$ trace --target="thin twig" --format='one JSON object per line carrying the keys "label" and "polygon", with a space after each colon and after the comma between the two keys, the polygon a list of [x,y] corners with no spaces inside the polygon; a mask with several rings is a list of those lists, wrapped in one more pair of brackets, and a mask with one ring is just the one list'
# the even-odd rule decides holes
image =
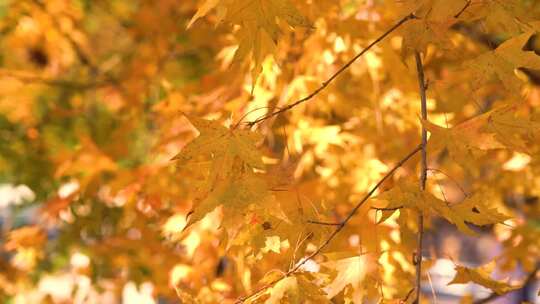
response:
{"label": "thin twig", "polygon": [[397,206],[399,207],[389,208],[383,208],[371,207],[371,209],[379,211],[395,211],[403,208],[405,206]]}
{"label": "thin twig", "polygon": [[307,220],[307,223],[314,224],[322,225],[333,226],[338,226],[342,224],[340,223],[325,222],[319,221],[311,220]]}
{"label": "thin twig", "polygon": [[[524,288],[535,279],[537,274],[540,269],[540,266],[537,266],[526,278],[522,285],[522,289]],[[496,299],[497,298],[504,295],[505,294],[500,295],[496,293],[493,293],[487,297],[473,302],[473,304],[484,304]]]}
{"label": "thin twig", "polygon": [[400,304],[402,303],[406,303],[408,299],[415,289],[416,288],[411,288],[404,299],[400,301]]}
{"label": "thin twig", "polygon": [[314,233],[312,232],[310,232],[306,234],[306,235],[302,240],[298,239],[298,241],[294,251],[293,256],[290,263],[289,264],[289,269],[292,269],[294,264],[294,262],[296,259],[296,254],[301,245],[309,239],[313,237]]}
{"label": "thin twig", "polygon": [[464,197],[468,197],[469,196],[462,186],[461,186],[457,180],[443,171],[439,169],[433,168],[429,168],[426,170],[439,173],[445,176],[453,182],[460,190],[464,196]]}
{"label": "thin twig", "polygon": [[311,99],[323,90],[338,76],[347,69],[358,59],[374,46],[384,39],[387,36],[398,28],[403,24],[409,20],[418,18],[412,13],[404,17],[389,29],[371,43],[364,49],[350,60],[332,75],[330,78],[323,82],[321,86],[308,95],[276,111],[267,114],[253,121],[247,123],[250,127],[256,124],[287,111]]}
{"label": "thin twig", "polygon": [[[419,303],[421,288],[421,272],[423,239],[424,219],[422,211],[419,210],[418,219],[418,229],[417,248],[413,260],[416,265],[416,291],[414,303]],[[421,105],[421,116],[423,120],[427,120],[427,112],[426,89],[424,73],[420,52],[416,51],[415,56],[418,80]],[[426,151],[427,139],[427,132],[424,126],[422,126],[421,143],[421,161],[420,184],[421,191],[424,191],[426,186],[427,172],[427,155]]]}
{"label": "thin twig", "polygon": [[471,5],[471,0],[468,0],[466,4],[464,6],[459,12],[454,15],[454,18],[459,18],[462,13]]}
{"label": "thin twig", "polygon": [[291,269],[282,277],[277,279],[258,289],[254,292],[244,297],[239,298],[236,303],[242,303],[248,299],[257,295],[261,292],[271,287],[278,282],[298,271],[305,263],[321,253],[322,250],[327,247],[337,234],[344,228],[351,218],[355,215],[358,210],[375,192],[388,178],[392,176],[394,172],[415,155],[419,151],[422,149],[422,145],[419,145],[402,159],[388,172],[386,174],[355,206],[348,214],[347,216],[336,228],[318,248],[311,254],[299,262],[295,267]]}

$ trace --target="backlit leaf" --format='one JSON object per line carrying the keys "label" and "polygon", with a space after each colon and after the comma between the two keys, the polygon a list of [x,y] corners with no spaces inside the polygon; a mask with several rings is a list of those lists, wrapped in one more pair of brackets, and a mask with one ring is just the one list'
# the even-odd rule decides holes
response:
{"label": "backlit leaf", "polygon": [[511,285],[506,281],[502,280],[496,280],[492,279],[490,275],[493,272],[495,265],[494,261],[484,265],[476,268],[469,268],[461,266],[456,266],[457,273],[453,279],[448,285],[455,284],[462,284],[472,282],[483,286],[492,290],[496,293],[500,295],[504,294],[517,289],[521,288],[521,286],[517,286]]}

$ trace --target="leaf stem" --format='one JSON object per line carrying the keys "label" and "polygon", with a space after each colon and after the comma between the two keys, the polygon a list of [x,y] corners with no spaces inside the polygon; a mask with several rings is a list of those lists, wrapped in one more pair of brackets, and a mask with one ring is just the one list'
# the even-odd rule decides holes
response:
{"label": "leaf stem", "polygon": [[311,99],[326,88],[333,80],[343,72],[349,68],[352,64],[374,46],[384,39],[387,36],[398,28],[403,24],[409,20],[418,18],[412,13],[407,15],[400,20],[394,25],[376,39],[360,52],[351,59],[339,69],[328,79],[321,84],[322,85],[308,95],[292,103],[273,112],[267,114],[253,121],[247,123],[250,127],[261,122],[278,115],[291,109]]}
{"label": "leaf stem", "polygon": [[[418,219],[418,229],[417,248],[413,260],[416,265],[416,293],[414,303],[419,303],[421,290],[421,272],[422,256],[424,221],[424,217],[422,211],[419,210]],[[427,112],[426,85],[422,61],[420,53],[416,50],[415,57],[419,88],[421,107],[421,116],[423,120],[427,120]],[[422,124],[421,145],[421,159],[420,186],[421,191],[424,191],[426,187],[427,173],[427,154],[426,150],[427,140],[427,132],[424,126]]]}

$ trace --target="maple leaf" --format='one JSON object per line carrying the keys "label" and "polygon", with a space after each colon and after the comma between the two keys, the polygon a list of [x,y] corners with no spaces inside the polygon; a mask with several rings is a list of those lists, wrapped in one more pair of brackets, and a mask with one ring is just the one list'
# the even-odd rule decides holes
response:
{"label": "maple leaf", "polygon": [[222,0],[205,0],[203,4],[199,6],[198,10],[188,23],[186,28],[190,28],[196,20],[206,15],[219,4]]}
{"label": "maple leaf", "polygon": [[257,174],[247,171],[235,172],[216,182],[212,187],[209,192],[203,191],[201,196],[196,199],[194,208],[190,215],[190,217],[186,227],[200,220],[208,213],[212,211],[218,206],[223,205],[225,221],[226,226],[231,227],[234,225],[238,216],[242,216],[248,207],[253,204],[257,204],[258,209],[268,206],[265,202],[271,201],[272,197],[267,187],[266,181]]}
{"label": "maple leaf", "polygon": [[497,141],[494,134],[490,132],[482,132],[488,120],[489,115],[481,115],[449,128],[445,128],[434,124],[426,120],[422,120],[422,124],[426,130],[431,133],[428,143],[428,149],[430,154],[434,154],[444,149],[448,149],[451,157],[461,163],[468,164],[471,160],[476,158],[485,150],[504,148],[502,144]]}
{"label": "maple leaf", "polygon": [[451,206],[451,207],[454,212],[462,217],[466,221],[480,226],[498,223],[501,223],[511,218],[510,217],[498,212],[496,208],[491,207],[486,203],[491,199],[488,190],[480,191],[460,202]]}
{"label": "maple leaf", "polygon": [[410,181],[406,181],[372,199],[372,205],[376,208],[387,210],[387,213],[383,213],[383,217],[379,222],[384,221],[400,208],[415,208],[426,214],[435,214],[444,218],[455,225],[461,231],[470,235],[475,235],[474,231],[470,229],[466,223],[470,223],[478,225],[484,225],[500,223],[510,218],[500,213],[496,209],[491,208],[487,205],[485,193],[479,191],[469,198],[460,203],[452,205],[437,198],[427,191],[421,191],[416,183]]}
{"label": "maple leaf", "polygon": [[400,208],[413,208],[420,211],[425,214],[435,214],[444,218],[448,221],[456,225],[458,229],[468,234],[475,234],[465,223],[465,219],[454,211],[447,203],[437,198],[427,191],[421,191],[418,186],[418,184],[411,181],[406,181],[374,198],[373,206],[377,208],[382,208],[391,212],[387,214],[379,221],[381,222],[386,219]]}
{"label": "maple leaf", "polygon": [[261,138],[259,134],[248,130],[236,129],[228,129],[217,122],[193,117],[189,117],[190,121],[201,134],[189,143],[174,158],[182,168],[209,162],[208,173],[204,176],[204,180],[196,189],[193,209],[188,213],[189,219],[184,229],[190,226],[218,207],[223,206],[224,219],[222,224],[227,230],[232,240],[245,223],[246,214],[254,212],[258,214],[275,214],[279,211],[278,204],[272,204],[274,201],[266,180],[262,174],[254,172],[254,169],[263,169],[262,155],[255,145]]}
{"label": "maple leaf", "polygon": [[526,33],[509,39],[503,43],[494,50],[489,51],[473,59],[463,63],[463,68],[471,70],[472,76],[475,80],[475,85],[480,86],[490,82],[494,79],[498,79],[511,93],[519,94],[519,91],[523,83],[516,75],[515,70],[520,68],[535,69],[540,69],[540,57],[533,52],[527,51],[525,47],[529,38],[537,32],[535,31],[530,31]]}
{"label": "maple leaf", "polygon": [[[263,296],[253,301],[253,303],[275,304],[280,303],[331,303],[325,296],[324,292],[317,285],[313,283],[314,279],[312,274],[306,273],[295,273],[295,274],[279,280],[275,285],[267,290]],[[267,281],[270,279],[275,277],[277,275],[267,275],[262,281]]]}
{"label": "maple leaf", "polygon": [[172,158],[172,160],[177,160],[179,165],[185,165],[190,162],[200,159],[222,160],[225,159],[231,160],[237,157],[250,167],[263,170],[264,166],[262,162],[262,155],[258,150],[255,144],[263,138],[258,134],[249,130],[237,129],[231,130],[224,127],[216,121],[212,121],[189,116],[189,120],[200,133],[198,137],[185,146],[182,151]]}
{"label": "maple leaf", "polygon": [[[388,210],[392,213],[403,207],[416,208],[424,212],[429,212],[433,205],[438,204],[437,199],[427,192],[420,191],[418,185],[411,180],[407,180],[371,199],[372,206],[376,208]],[[385,217],[385,219],[389,217],[389,215]]]}
{"label": "maple leaf", "polygon": [[188,27],[192,25],[195,20],[205,15],[214,8],[217,8],[219,19],[224,20],[233,24],[241,25],[241,29],[238,33],[240,43],[234,59],[236,62],[244,60],[250,53],[254,63],[254,67],[252,71],[253,87],[258,76],[262,70],[262,62],[266,56],[274,53],[280,32],[278,20],[282,20],[292,27],[300,26],[307,27],[311,27],[311,23],[304,17],[300,13],[289,0],[237,0],[233,1],[229,0],[207,0],[199,9],[188,24]]}
{"label": "maple leaf", "polygon": [[455,269],[457,273],[452,280],[448,285],[455,284],[463,284],[471,282],[481,285],[487,288],[492,290],[496,293],[500,295],[504,294],[517,289],[521,288],[521,286],[513,286],[509,284],[505,281],[500,281],[492,279],[490,275],[493,271],[495,266],[495,262],[494,261],[476,268],[469,268],[461,266],[456,266]]}
{"label": "maple leaf", "polygon": [[286,302],[299,303],[300,299],[298,292],[299,291],[297,279],[294,277],[287,277],[278,282],[270,291],[270,297],[263,303],[268,304],[273,304]]}
{"label": "maple leaf", "polygon": [[495,109],[489,112],[487,123],[483,130],[483,131],[492,133],[497,141],[504,145],[508,149],[520,151],[531,154],[530,153],[528,142],[535,142],[540,132],[540,123],[532,121],[523,117],[516,115],[518,109],[516,105],[514,105]]}
{"label": "maple leaf", "polygon": [[531,12],[530,7],[525,6],[520,0],[507,0],[503,1],[471,1],[471,5],[460,14],[460,19],[470,22],[476,22],[481,21],[483,25],[483,30],[488,32],[497,31],[503,31],[510,34],[518,34],[523,32],[524,22],[528,22],[535,19],[535,12]]}
{"label": "maple leaf", "polygon": [[[376,258],[371,254],[362,254],[362,255],[333,260],[324,263],[323,265],[336,271],[336,275],[333,279],[331,283],[324,288],[329,299],[333,298],[348,286],[353,289],[351,293],[355,299],[355,302],[361,303],[363,297],[364,297],[366,290],[363,286],[363,282],[369,274],[375,270],[376,266]],[[330,257],[339,256],[342,254],[327,254]]]}
{"label": "maple leaf", "polygon": [[402,59],[415,51],[418,51],[425,54],[428,45],[432,44],[444,49],[449,39],[445,33],[459,20],[455,18],[455,14],[466,4],[466,0],[447,1],[443,0],[424,0],[420,1],[410,0],[399,2],[402,7],[400,11],[406,14],[413,12],[418,18],[404,25],[402,30],[403,34],[402,52],[401,53]]}
{"label": "maple leaf", "polygon": [[525,152],[529,152],[527,141],[533,142],[540,131],[540,124],[523,118],[516,115],[517,105],[511,105],[498,108],[477,116],[450,128],[445,128],[434,124],[428,121],[423,120],[422,124],[431,134],[428,144],[428,150],[432,153],[436,153],[447,148],[452,158],[461,163],[470,165],[472,160],[476,158],[483,151],[503,148]]}
{"label": "maple leaf", "polygon": [[536,221],[528,220],[526,224],[512,229],[510,236],[503,242],[504,248],[505,246],[504,253],[506,263],[511,264],[518,262],[521,264],[526,271],[532,271],[536,267],[540,250],[540,224]]}

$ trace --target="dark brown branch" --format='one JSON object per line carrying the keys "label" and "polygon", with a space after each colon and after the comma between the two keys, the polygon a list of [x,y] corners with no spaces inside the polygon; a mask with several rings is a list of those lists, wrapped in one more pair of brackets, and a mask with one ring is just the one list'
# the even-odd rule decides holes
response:
{"label": "dark brown branch", "polygon": [[409,20],[418,18],[412,13],[404,17],[389,29],[371,43],[364,49],[350,60],[332,75],[330,78],[323,82],[321,86],[308,95],[276,111],[267,114],[253,121],[246,123],[251,126],[278,115],[291,109],[311,99],[323,90],[338,76],[347,69],[358,59],[374,46],[384,39],[387,36],[398,28],[403,24]]}
{"label": "dark brown branch", "polygon": [[[421,273],[423,238],[424,220],[423,213],[419,210],[418,219],[418,231],[417,248],[413,260],[416,265],[416,291],[414,303],[419,303],[421,288]],[[426,82],[425,81],[423,65],[420,53],[415,51],[415,57],[418,81],[421,105],[421,116],[423,120],[427,120]],[[427,172],[427,155],[426,151],[427,139],[427,130],[422,126],[421,143],[421,161],[420,184],[421,191],[424,191],[426,186]]]}
{"label": "dark brown branch", "polygon": [[325,222],[312,220],[308,220],[307,223],[314,224],[322,225],[333,226],[337,226],[341,225],[341,223],[337,223]]}
{"label": "dark brown branch", "polygon": [[[540,266],[538,266],[526,277],[525,281],[521,284],[523,289],[525,287],[535,279],[537,274],[540,269]],[[496,293],[493,293],[487,297],[473,302],[473,304],[484,304],[496,299],[497,298],[504,295],[505,294],[500,295]]]}
{"label": "dark brown branch", "polygon": [[455,15],[454,14],[454,18],[459,18],[462,13],[471,5],[471,0],[469,0],[461,10]]}
{"label": "dark brown branch", "polygon": [[399,302],[402,303],[406,303],[408,299],[415,289],[416,288],[411,288],[404,299],[401,301]]}
{"label": "dark brown branch", "polygon": [[388,172],[386,174],[355,206],[348,214],[344,220],[338,224],[336,228],[318,248],[311,254],[302,260],[293,268],[289,270],[286,274],[262,287],[249,295],[238,299],[236,303],[242,303],[246,300],[257,295],[261,292],[271,287],[278,282],[298,271],[305,263],[321,253],[322,250],[327,247],[337,234],[344,228],[351,218],[355,215],[358,210],[375,192],[384,182],[394,174],[394,172],[415,155],[419,151],[422,149],[422,145],[419,145],[402,159]]}

